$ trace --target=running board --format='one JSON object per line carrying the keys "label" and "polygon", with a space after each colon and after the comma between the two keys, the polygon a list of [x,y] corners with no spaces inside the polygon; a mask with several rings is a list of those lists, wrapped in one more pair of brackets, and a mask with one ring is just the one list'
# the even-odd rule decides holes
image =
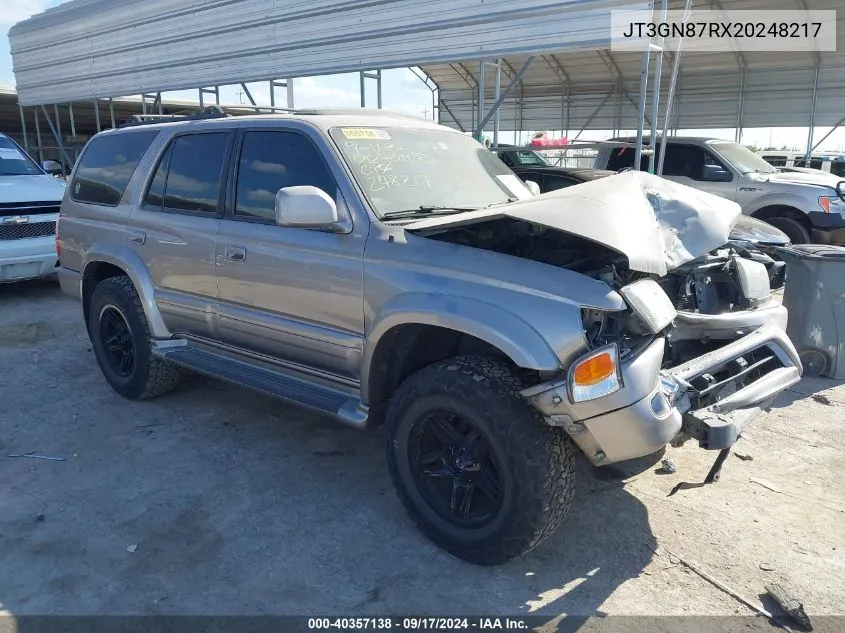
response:
{"label": "running board", "polygon": [[180,345],[153,345],[152,354],[202,374],[221,379],[243,386],[331,415],[352,426],[362,429],[366,428],[368,419],[368,408],[356,397],[344,391],[311,381],[306,378],[292,375],[282,369],[272,370],[205,349],[183,343]]}

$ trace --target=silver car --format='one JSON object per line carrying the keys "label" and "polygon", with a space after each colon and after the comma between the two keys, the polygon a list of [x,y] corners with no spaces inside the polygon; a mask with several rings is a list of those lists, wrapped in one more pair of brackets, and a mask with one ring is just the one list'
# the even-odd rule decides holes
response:
{"label": "silver car", "polygon": [[[832,173],[814,169],[775,167],[744,146],[730,141],[703,137],[671,137],[667,139],[663,175],[668,179],[727,198],[740,204],[744,214],[767,222],[784,232],[793,244],[816,243],[845,245],[845,179]],[[633,167],[635,156],[634,148],[609,145],[600,148],[593,167],[615,171]],[[641,168],[647,172],[648,157],[643,157]],[[634,138],[612,139],[632,143]]]}
{"label": "silver car", "polygon": [[576,446],[597,467],[651,454],[673,440],[692,439],[723,457],[747,424],[802,373],[800,362],[784,331],[787,315],[770,293],[783,279],[783,267],[760,241],[728,240],[741,209],[733,202],[645,174],[622,174],[537,197],[494,155],[468,136],[417,118],[357,111],[235,117],[138,125],[101,133],[90,141],[76,165],[59,217],[60,281],[65,291],[79,298],[97,360],[108,383],[126,398],[142,400],[173,390],[185,368],[221,378],[316,409],[361,429],[385,423],[388,465],[400,499],[425,534],[451,553],[478,564],[497,564],[533,549],[562,523],[573,499],[573,457]]}

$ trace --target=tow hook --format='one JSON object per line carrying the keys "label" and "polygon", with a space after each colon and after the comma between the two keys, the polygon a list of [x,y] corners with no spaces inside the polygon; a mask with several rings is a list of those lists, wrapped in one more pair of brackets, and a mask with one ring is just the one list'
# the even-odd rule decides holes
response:
{"label": "tow hook", "polygon": [[668,496],[672,496],[680,490],[696,488],[719,481],[721,470],[724,463],[730,453],[731,448],[729,447],[720,450],[718,455],[712,467],[702,483],[694,483],[682,482],[673,487]]}

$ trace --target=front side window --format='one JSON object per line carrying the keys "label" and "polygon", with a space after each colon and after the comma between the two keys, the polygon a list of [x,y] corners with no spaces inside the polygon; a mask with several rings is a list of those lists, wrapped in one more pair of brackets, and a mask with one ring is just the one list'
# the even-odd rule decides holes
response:
{"label": "front side window", "polygon": [[71,198],[78,202],[114,206],[118,204],[140,160],[156,136],[158,131],[146,131],[121,133],[96,136],[89,142],[81,156],[71,186]]}
{"label": "front side window", "polygon": [[383,219],[392,215],[421,214],[483,208],[532,195],[519,178],[492,152],[470,137],[456,132],[428,128],[422,129],[400,127],[380,128],[358,128],[343,127],[330,129],[330,134],[375,213]]}
{"label": "front side window", "polygon": [[270,220],[275,219],[275,197],[278,190],[285,187],[310,185],[318,188],[335,199],[337,186],[317,148],[301,133],[282,131],[251,131],[244,134],[238,165],[235,211],[236,216]]}
{"label": "front side window", "polygon": [[159,162],[144,200],[145,205],[172,210],[213,214],[218,212],[222,169],[230,132],[222,132],[189,134],[178,136],[173,140]]}
{"label": "front side window", "polygon": [[43,173],[29,156],[15,143],[7,136],[0,134],[0,176],[19,175],[40,175]]}

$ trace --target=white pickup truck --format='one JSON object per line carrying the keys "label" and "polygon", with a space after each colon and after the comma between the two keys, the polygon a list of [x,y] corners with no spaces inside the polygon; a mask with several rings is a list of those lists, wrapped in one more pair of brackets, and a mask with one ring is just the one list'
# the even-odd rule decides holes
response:
{"label": "white pickup truck", "polygon": [[[795,245],[808,242],[845,245],[845,178],[813,169],[774,167],[747,148],[734,142],[711,138],[669,137],[667,144],[663,175],[667,179],[733,200],[741,205],[744,214],[763,220],[783,231]],[[635,148],[610,142],[598,151],[593,167],[615,171],[632,168],[635,160]],[[647,171],[649,157],[643,156],[640,169]],[[611,141],[633,143],[635,138],[620,138]]]}
{"label": "white pickup truck", "polygon": [[[55,239],[55,226],[58,216],[60,204],[66,188],[65,182],[49,174],[9,137],[0,132],[0,282],[10,282],[46,276],[54,272],[57,262],[57,255]],[[45,161],[44,167],[51,168],[52,161]]]}

